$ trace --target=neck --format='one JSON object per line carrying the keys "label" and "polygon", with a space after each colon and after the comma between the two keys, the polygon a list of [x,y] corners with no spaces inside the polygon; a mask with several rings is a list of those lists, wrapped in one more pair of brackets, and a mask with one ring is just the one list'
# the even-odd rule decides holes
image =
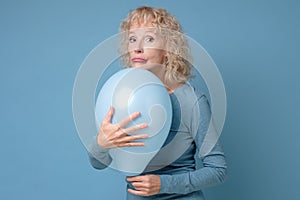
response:
{"label": "neck", "polygon": [[169,94],[175,93],[174,92],[175,90],[182,85],[184,84],[182,83],[177,82],[175,83],[171,83],[173,84],[168,83],[170,84],[165,84],[165,86]]}
{"label": "neck", "polygon": [[[172,94],[176,89],[182,85],[184,84],[181,82],[173,81],[175,80],[167,81],[165,79],[165,75],[166,73],[165,68],[157,64],[150,64],[149,66],[148,64],[146,69],[150,71],[154,74],[162,81],[166,88],[169,94]],[[158,66],[160,67],[157,67]]]}

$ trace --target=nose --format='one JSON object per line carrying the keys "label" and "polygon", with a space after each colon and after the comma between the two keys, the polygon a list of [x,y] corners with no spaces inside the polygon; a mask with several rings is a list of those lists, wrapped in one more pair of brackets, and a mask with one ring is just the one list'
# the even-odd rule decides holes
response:
{"label": "nose", "polygon": [[143,53],[143,48],[138,47],[134,49],[134,52],[138,54]]}
{"label": "nose", "polygon": [[134,52],[137,53],[143,53],[144,52],[143,47],[143,42],[140,40],[139,42],[138,40],[134,48]]}

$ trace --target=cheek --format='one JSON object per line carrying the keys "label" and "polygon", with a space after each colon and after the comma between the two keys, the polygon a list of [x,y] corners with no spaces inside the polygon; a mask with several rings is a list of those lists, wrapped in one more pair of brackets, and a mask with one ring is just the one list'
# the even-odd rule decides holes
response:
{"label": "cheek", "polygon": [[127,51],[130,53],[134,53],[133,52],[135,48],[134,45],[130,44],[132,45],[129,44],[127,47]]}
{"label": "cheek", "polygon": [[148,58],[150,58],[150,60],[156,63],[162,64],[164,63],[164,59],[165,55],[163,51],[159,50],[153,50],[155,51],[148,52]]}
{"label": "cheek", "polygon": [[134,51],[129,51],[128,49],[128,52],[127,52],[130,58],[134,57],[136,54]]}

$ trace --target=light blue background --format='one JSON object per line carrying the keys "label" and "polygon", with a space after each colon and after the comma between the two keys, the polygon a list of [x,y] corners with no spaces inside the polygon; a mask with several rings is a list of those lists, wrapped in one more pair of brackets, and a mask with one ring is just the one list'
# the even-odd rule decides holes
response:
{"label": "light blue background", "polygon": [[120,21],[126,16],[127,12],[141,5],[148,5],[165,8],[178,18],[187,34],[201,43],[215,61],[223,77],[227,92],[228,102],[228,110],[226,122],[222,136],[223,145],[226,152],[229,170],[228,178],[223,185],[204,190],[209,199],[247,200],[260,199],[266,200],[299,199],[300,161],[300,100],[299,67],[300,3],[296,0],[254,0],[250,1],[232,0],[225,1],[219,0],[208,1],[200,0],[162,0],[144,1],[140,0],[118,1],[7,1],[0,1],[0,89],[1,93],[0,116],[0,130],[1,134],[0,145],[0,199],[74,199],[125,199],[124,175],[112,170],[97,171],[90,166],[85,150],[77,134],[72,116],[72,89],[77,70],[89,52],[99,43],[117,32]]}

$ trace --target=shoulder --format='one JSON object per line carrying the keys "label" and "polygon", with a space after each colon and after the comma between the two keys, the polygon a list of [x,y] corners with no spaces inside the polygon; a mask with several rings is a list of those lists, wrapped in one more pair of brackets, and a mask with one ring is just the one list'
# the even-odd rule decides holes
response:
{"label": "shoulder", "polygon": [[175,115],[183,121],[186,121],[186,124],[190,124],[193,119],[199,120],[200,114],[200,110],[205,110],[209,109],[209,105],[206,97],[204,93],[200,91],[195,89],[194,87],[189,84],[184,84],[175,91],[171,96],[172,105],[173,109],[173,114]]}
{"label": "shoulder", "polygon": [[176,98],[180,103],[182,106],[186,107],[195,106],[197,102],[202,101],[207,101],[207,97],[206,97],[205,93],[200,90],[196,88],[192,85],[187,83],[185,83],[176,90],[171,97],[176,97]]}

